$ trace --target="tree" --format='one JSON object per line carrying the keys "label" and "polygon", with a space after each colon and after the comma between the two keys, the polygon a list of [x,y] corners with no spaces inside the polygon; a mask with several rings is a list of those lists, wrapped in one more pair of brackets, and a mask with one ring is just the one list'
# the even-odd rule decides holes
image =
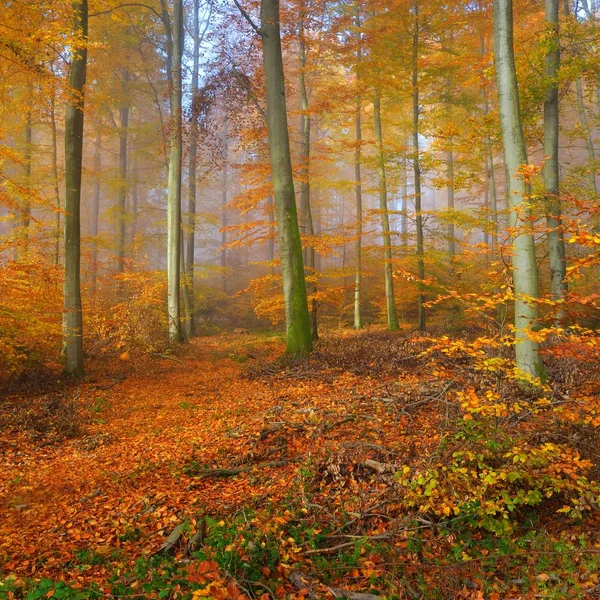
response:
{"label": "tree", "polygon": [[414,196],[416,228],[416,249],[419,281],[418,300],[418,327],[421,332],[425,331],[426,321],[425,313],[423,285],[425,277],[423,220],[422,213],[422,196],[421,173],[419,139],[420,133],[419,129],[420,111],[419,88],[419,49],[420,27],[419,0],[415,0],[413,7],[412,61],[412,71],[411,75],[412,83],[412,123],[413,159],[414,183]]}
{"label": "tree", "polygon": [[267,125],[279,240],[281,258],[287,337],[286,352],[290,354],[309,355],[312,345],[312,339],[305,280],[301,241],[298,223],[289,141],[280,28],[280,13],[279,0],[261,0],[260,14],[261,18],[260,34],[262,42],[267,101]]}
{"label": "tree", "polygon": [[378,181],[381,218],[384,253],[384,268],[387,321],[389,330],[393,331],[398,330],[399,326],[394,295],[391,234],[389,221],[387,191],[386,172],[381,117],[381,94],[379,88],[376,88],[373,102],[374,112],[374,127],[377,152]]}
{"label": "tree", "polygon": [[[558,77],[560,65],[559,28],[559,0],[545,0],[545,12],[548,29],[549,40],[549,48],[546,57],[546,70],[547,84],[546,99],[544,105],[544,181],[547,209],[548,245],[551,279],[551,291],[553,300],[558,301],[564,300],[567,287],[565,279],[566,275],[566,267],[565,248],[562,223],[559,177],[559,108]],[[561,308],[559,315],[563,313]]]}
{"label": "tree", "polygon": [[172,25],[166,29],[171,38],[171,55],[168,67],[170,71],[171,138],[168,171],[167,220],[167,268],[168,290],[167,305],[169,328],[169,339],[173,342],[183,342],[183,336],[181,325],[180,290],[181,246],[181,179],[182,157],[182,59],[184,30],[183,29],[183,5],[182,0],[174,0]]}
{"label": "tree", "polygon": [[315,253],[312,239],[314,232],[311,204],[310,169],[311,123],[311,117],[309,113],[308,96],[306,82],[307,52],[304,21],[306,17],[306,7],[302,2],[299,29],[299,83],[301,115],[300,122],[301,146],[301,174],[302,178],[300,186],[300,205],[304,231],[308,238],[305,250],[304,258],[308,274],[311,279],[307,283],[307,291],[309,295],[313,296],[310,307],[311,327],[312,340],[318,340],[317,305],[314,295],[316,291]]}
{"label": "tree", "polygon": [[536,378],[546,376],[539,350],[539,343],[528,334],[536,324],[538,317],[538,277],[529,200],[530,194],[529,185],[523,176],[522,169],[528,163],[522,126],[513,45],[513,15],[512,0],[494,0],[493,20],[494,26],[494,57],[504,158],[506,166],[509,208],[509,226],[512,232],[512,268],[515,300],[514,309],[516,362],[518,371],[524,375]]}
{"label": "tree", "polygon": [[76,0],[73,4],[73,47],[69,83],[70,87],[65,119],[65,205],[64,258],[65,270],[64,293],[63,340],[66,372],[71,375],[82,376],[84,372],[83,357],[83,332],[80,278],[80,206],[83,148],[84,105],[87,62],[88,6],[87,0]]}
{"label": "tree", "polygon": [[[358,329],[362,328],[361,306],[362,262],[362,194],[361,171],[361,155],[362,135],[361,114],[362,102],[360,92],[360,82],[359,73],[357,69],[356,79],[357,91],[355,102],[355,121],[356,143],[354,159],[355,179],[356,219],[356,242],[354,304],[354,328]],[[355,23],[357,30],[357,36],[358,40],[356,54],[356,65],[360,65],[362,54],[360,26],[361,26],[360,9],[358,5],[356,9]]]}

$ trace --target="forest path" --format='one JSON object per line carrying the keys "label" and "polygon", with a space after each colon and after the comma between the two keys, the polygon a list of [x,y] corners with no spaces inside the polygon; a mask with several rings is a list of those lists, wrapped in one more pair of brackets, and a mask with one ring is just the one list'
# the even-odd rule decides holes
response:
{"label": "forest path", "polygon": [[[185,518],[203,515],[225,516],[240,507],[279,500],[288,494],[298,467],[292,462],[226,478],[198,478],[198,469],[236,466],[286,460],[319,452],[334,439],[345,441],[370,439],[378,444],[399,438],[397,424],[383,405],[378,408],[360,404],[382,381],[340,369],[315,371],[307,376],[265,376],[250,378],[245,373],[249,356],[263,355],[254,364],[269,365],[265,360],[282,352],[280,340],[240,336],[199,337],[170,358],[153,357],[135,361],[117,361],[91,372],[82,383],[67,389],[62,402],[75,401],[87,418],[83,436],[47,446],[31,438],[31,431],[1,432],[0,446],[0,565],[7,574],[63,577],[83,583],[104,580],[109,571],[105,564],[89,564],[89,553],[108,555],[117,552],[129,560],[156,551],[173,528]],[[85,568],[77,559],[83,553],[88,553]]]}

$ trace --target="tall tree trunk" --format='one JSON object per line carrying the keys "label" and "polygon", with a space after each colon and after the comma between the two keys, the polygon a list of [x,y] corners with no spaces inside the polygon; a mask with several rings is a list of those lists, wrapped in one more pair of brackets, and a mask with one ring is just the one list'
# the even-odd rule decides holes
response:
{"label": "tall tree trunk", "polygon": [[[558,77],[560,64],[559,29],[559,0],[545,0],[545,14],[550,36],[550,46],[546,58],[547,91],[544,106],[544,154],[546,158],[544,165],[544,181],[546,196],[549,258],[551,279],[551,292],[553,300],[558,301],[564,300],[566,289],[566,265],[565,248],[562,224],[559,175],[559,110]],[[558,319],[562,318],[563,311],[561,307],[557,313]]]}
{"label": "tall tree trunk", "polygon": [[[454,155],[452,146],[453,142],[451,138],[450,143],[450,148],[447,153],[447,176],[448,180],[447,191],[447,208],[450,213],[450,219],[454,218],[455,201],[454,176]],[[452,220],[448,223],[448,254],[451,260],[456,256],[456,250],[455,227]]]}
{"label": "tall tree trunk", "polygon": [[301,166],[300,173],[301,177],[300,192],[300,210],[305,232],[309,239],[305,248],[305,263],[307,275],[312,279],[307,280],[307,293],[309,297],[311,329],[311,334],[314,341],[318,339],[317,304],[315,296],[316,289],[315,252],[312,242],[314,231],[311,207],[310,172],[310,147],[311,119],[308,113],[308,97],[305,74],[307,62],[307,51],[304,36],[304,11],[300,19],[299,32],[299,58],[300,68],[299,83],[301,116],[300,120],[301,140]]}
{"label": "tall tree trunk", "polygon": [[381,220],[385,263],[384,268],[385,291],[388,329],[395,332],[399,327],[395,301],[393,275],[391,234],[389,221],[385,159],[383,144],[381,113],[381,99],[380,90],[376,87],[373,101],[374,113],[374,127],[377,152],[378,180]]}
{"label": "tall tree trunk", "polygon": [[[117,206],[117,253],[116,272],[118,276],[122,275],[124,271],[126,236],[126,222],[127,188],[128,184],[127,179],[127,152],[130,108],[128,99],[126,98],[127,92],[127,85],[130,77],[129,70],[126,68],[122,70],[122,92],[124,99],[119,111],[119,180]],[[117,298],[120,303],[124,300],[124,282],[122,277],[118,277],[117,292]]]}
{"label": "tall tree trunk", "polygon": [[33,86],[28,83],[27,90],[27,96],[26,117],[24,131],[24,183],[25,193],[23,197],[21,205],[20,224],[20,234],[21,240],[18,255],[22,257],[26,256],[28,252],[29,240],[29,234],[31,219],[31,209],[32,167],[32,131],[33,127],[32,118],[33,90]]}
{"label": "tall tree trunk", "polygon": [[[486,187],[489,197],[490,219],[492,224],[491,239],[491,252],[492,260],[494,260],[497,254],[498,232],[498,220],[497,197],[494,164],[494,156],[492,140],[489,134],[485,134],[485,166],[487,182]],[[484,119],[488,117],[489,111],[489,102],[485,85],[482,85],[481,92]],[[482,34],[481,41],[480,52],[482,59],[485,54],[485,40]]]}
{"label": "tall tree trunk", "polygon": [[298,223],[288,132],[283,64],[280,31],[279,0],[261,0],[261,31],[267,100],[267,120],[269,144],[281,255],[287,337],[286,352],[290,354],[309,355],[312,345],[312,339],[307,299],[301,241]]}
{"label": "tall tree trunk", "polygon": [[84,371],[83,358],[83,331],[80,277],[80,205],[83,149],[84,101],[84,91],[86,79],[88,22],[88,0],[74,0],[73,5],[73,33],[79,40],[72,57],[69,80],[70,92],[65,116],[65,212],[64,251],[65,271],[63,313],[63,344],[66,372],[71,375],[82,376]]}
{"label": "tall tree trunk", "polygon": [[270,267],[270,272],[273,276],[275,271],[274,265],[275,255],[275,240],[274,235],[275,231],[275,210],[273,202],[273,197],[270,193],[267,199],[268,211],[269,231],[270,233],[268,243],[268,256]]}
{"label": "tall tree trunk", "polygon": [[[357,93],[355,111],[355,136],[356,142],[354,162],[355,170],[356,227],[355,258],[354,314],[354,329],[360,329],[363,327],[361,312],[362,277],[362,193],[361,172],[362,138],[361,115],[362,102],[360,91],[360,78],[357,70],[356,77]],[[360,7],[357,5],[355,20],[355,24],[358,31],[358,42],[356,62],[360,66],[362,55],[361,33],[359,29],[361,25],[360,12]]]}
{"label": "tall tree trunk", "polygon": [[61,209],[61,202],[59,186],[58,165],[58,143],[56,117],[56,91],[53,89],[51,93],[50,102],[50,117],[51,133],[52,155],[52,173],[56,212],[55,219],[55,233],[54,231],[55,241],[54,266],[58,266],[60,258],[60,247]]}
{"label": "tall tree trunk", "polygon": [[596,177],[596,157],[591,128],[587,117],[583,89],[582,77],[576,78],[576,92],[577,108],[580,122],[585,134],[586,143],[586,147],[588,155],[590,186],[594,196],[598,196],[598,189]]}
{"label": "tall tree trunk", "polygon": [[412,109],[413,125],[412,129],[413,137],[413,156],[415,207],[416,217],[416,248],[419,283],[418,284],[418,327],[421,332],[425,331],[426,324],[425,305],[424,307],[425,298],[423,284],[425,277],[424,248],[424,241],[422,209],[421,173],[420,160],[419,137],[419,118],[420,114],[419,99],[419,67],[418,63],[420,30],[419,7],[419,1],[416,0],[413,6],[414,10],[413,38],[412,43]]}
{"label": "tall tree trunk", "polygon": [[408,173],[406,156],[404,156],[402,160],[401,175],[401,229],[400,231],[402,248],[406,251],[408,247]]}
{"label": "tall tree trunk", "polygon": [[193,315],[194,307],[194,273],[195,251],[196,207],[196,165],[199,133],[198,129],[199,107],[199,93],[198,88],[200,41],[199,14],[199,0],[194,0],[193,9],[193,40],[194,44],[191,88],[192,100],[192,121],[191,126],[188,171],[188,216],[185,261],[185,283],[184,287],[185,299],[185,313],[184,324],[186,336],[191,338],[195,333],[195,327]]}
{"label": "tall tree trunk", "polygon": [[514,233],[512,237],[512,259],[515,302],[515,345],[517,369],[525,376],[546,377],[539,350],[539,344],[530,338],[529,331],[536,326],[538,315],[538,278],[531,218],[531,210],[528,204],[529,190],[518,170],[528,162],[522,128],[513,46],[513,13],[512,0],[494,0],[494,55],[504,159],[506,165],[509,206],[509,226]]}
{"label": "tall tree trunk", "polygon": [[220,257],[221,265],[222,287],[223,292],[227,294],[227,250],[226,246],[227,242],[227,232],[226,228],[228,224],[228,215],[227,211],[228,197],[228,147],[228,121],[225,121],[223,140],[224,148],[224,162],[222,171],[221,190],[221,248]]}
{"label": "tall tree trunk", "polygon": [[173,0],[173,21],[170,28],[172,39],[171,66],[171,90],[170,94],[171,116],[171,130],[172,134],[168,170],[167,225],[167,246],[168,310],[169,338],[171,342],[179,343],[183,341],[183,334],[181,326],[180,287],[181,249],[181,177],[182,155],[182,59],[184,31],[183,26],[183,7],[182,0]]}
{"label": "tall tree trunk", "polygon": [[90,233],[92,240],[93,247],[92,252],[92,264],[91,283],[95,294],[97,290],[98,258],[98,244],[99,222],[100,200],[100,181],[101,159],[101,133],[99,127],[95,139],[94,161],[93,166],[94,171],[93,184],[93,196],[92,215]]}

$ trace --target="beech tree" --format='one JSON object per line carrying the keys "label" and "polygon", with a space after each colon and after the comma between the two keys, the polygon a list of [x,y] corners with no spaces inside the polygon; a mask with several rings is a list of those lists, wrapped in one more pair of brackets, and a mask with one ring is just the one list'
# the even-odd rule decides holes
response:
{"label": "beech tree", "polygon": [[507,174],[507,187],[509,207],[509,225],[511,229],[512,255],[512,268],[514,291],[515,348],[517,368],[522,374],[536,378],[545,376],[538,343],[530,335],[538,320],[538,276],[529,200],[532,193],[522,171],[527,164],[527,156],[521,118],[513,45],[513,13],[512,0],[494,0],[493,20],[494,28],[494,57],[504,158]]}
{"label": "beech tree", "polygon": [[80,257],[81,253],[80,236],[80,205],[83,149],[84,103],[84,89],[86,81],[88,21],[88,0],[78,0],[73,3],[73,47],[69,81],[70,88],[65,118],[65,203],[64,258],[65,273],[64,290],[63,343],[66,373],[80,377],[84,373],[83,354],[83,332],[80,278]]}
{"label": "beech tree", "polygon": [[295,196],[289,140],[282,52],[281,45],[279,0],[261,0],[260,14],[261,20],[260,34],[262,42],[267,102],[266,112],[270,155],[282,270],[286,325],[286,352],[290,354],[308,355],[312,346],[312,338],[301,243]]}

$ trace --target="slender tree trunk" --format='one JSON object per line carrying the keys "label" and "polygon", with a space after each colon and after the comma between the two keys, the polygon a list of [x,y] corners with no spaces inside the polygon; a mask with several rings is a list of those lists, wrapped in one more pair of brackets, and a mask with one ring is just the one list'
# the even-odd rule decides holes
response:
{"label": "slender tree trunk", "polygon": [[[127,85],[130,77],[128,69],[123,69],[122,74],[122,86],[123,102],[119,110],[119,181],[117,205],[117,253],[116,272],[118,276],[122,276],[124,272],[126,237],[126,233],[127,189],[128,185],[127,178],[127,152],[130,108],[128,99],[126,98],[127,90]],[[124,300],[124,282],[122,277],[118,277],[117,292],[117,298],[120,303]]]}
{"label": "slender tree trunk", "polygon": [[227,211],[228,197],[228,124],[226,120],[225,125],[223,138],[224,148],[224,162],[222,171],[221,190],[221,242],[221,248],[220,257],[221,263],[222,285],[223,292],[227,294],[227,250],[226,246],[227,242],[227,232],[226,228],[228,224],[228,215]]}
{"label": "slender tree trunk", "polygon": [[419,98],[419,75],[418,62],[420,26],[419,13],[419,2],[416,0],[414,4],[414,24],[412,46],[412,83],[413,151],[414,186],[416,221],[416,248],[419,283],[418,284],[418,327],[421,332],[425,331],[426,319],[424,303],[425,299],[423,284],[425,277],[424,248],[424,241],[422,209],[421,173],[420,160],[419,137],[419,117],[420,113]]}
{"label": "slender tree trunk", "polygon": [[20,224],[20,230],[21,242],[19,248],[18,256],[23,257],[27,255],[29,243],[29,234],[31,219],[31,202],[30,198],[32,185],[32,131],[33,127],[32,120],[33,86],[29,83],[27,87],[28,92],[27,97],[26,117],[24,131],[24,186],[26,190],[21,203]]}
{"label": "slender tree trunk", "polygon": [[594,196],[598,196],[598,188],[596,178],[596,162],[595,149],[590,125],[587,116],[584,97],[582,77],[576,78],[576,90],[577,108],[580,122],[585,134],[586,143],[586,147],[588,155],[590,186]]}
{"label": "slender tree trunk", "polygon": [[273,196],[270,194],[267,199],[268,211],[269,231],[270,233],[268,243],[268,255],[270,267],[270,272],[273,276],[275,272],[274,262],[275,258],[275,240],[274,236],[275,232],[275,210],[273,200]]}
{"label": "slender tree trunk", "polygon": [[83,358],[83,332],[80,278],[80,205],[83,149],[84,101],[84,91],[86,79],[88,22],[88,0],[74,0],[73,5],[74,14],[73,31],[80,42],[73,53],[69,78],[70,94],[66,109],[65,122],[65,206],[64,257],[65,265],[63,331],[63,344],[66,372],[71,375],[82,376],[84,371]]}
{"label": "slender tree trunk", "polygon": [[380,90],[376,87],[373,101],[374,113],[374,127],[377,152],[378,178],[381,219],[385,263],[384,267],[385,289],[388,329],[395,332],[399,327],[395,301],[394,290],[391,234],[388,209],[387,188],[385,160],[383,145],[381,114],[381,103]]}
{"label": "slender tree trunk", "polygon": [[531,218],[531,210],[528,204],[529,190],[524,180],[519,174],[519,169],[527,163],[527,158],[521,120],[513,44],[513,13],[512,0],[494,0],[494,56],[504,157],[507,170],[507,184],[509,195],[509,225],[512,231],[516,231],[512,238],[512,259],[515,302],[515,345],[517,369],[525,376],[546,377],[539,351],[539,344],[530,338],[529,331],[536,326],[538,315],[538,307],[536,303],[538,296],[538,278]]}
{"label": "slender tree trunk", "polygon": [[408,248],[408,184],[407,161],[405,156],[402,160],[401,175],[401,243],[405,253]]}
{"label": "slender tree trunk", "polygon": [[58,266],[60,259],[60,247],[61,211],[61,202],[59,186],[58,165],[58,141],[56,119],[56,93],[54,88],[51,93],[50,102],[50,117],[51,133],[52,155],[52,173],[54,192],[56,213],[55,218],[55,233],[54,231],[55,241],[54,265]]}
{"label": "slender tree trunk", "polygon": [[187,245],[184,289],[186,303],[185,318],[184,322],[186,335],[190,339],[195,333],[195,327],[193,315],[194,307],[194,273],[195,251],[196,205],[196,166],[199,132],[198,128],[199,106],[197,106],[199,99],[198,83],[199,71],[200,38],[199,15],[199,0],[194,0],[193,11],[193,38],[194,44],[191,88],[192,100],[192,119],[190,135],[190,140],[188,172],[189,183],[188,192],[188,221],[186,247]]}
{"label": "slender tree trunk", "polygon": [[131,231],[130,236],[132,248],[134,249],[138,230],[139,203],[138,186],[138,168],[137,159],[134,155],[133,164],[133,168],[130,177],[131,181],[132,213]]}
{"label": "slender tree trunk", "polygon": [[[486,133],[485,140],[485,147],[486,151],[485,158],[485,165],[487,181],[486,187],[489,197],[490,219],[492,224],[491,239],[491,252],[492,260],[494,260],[497,254],[498,232],[498,220],[497,197],[494,164],[494,156],[492,140],[489,134]],[[482,84],[481,93],[483,108],[483,114],[486,119],[489,114],[489,103],[485,86]],[[481,38],[481,47],[480,51],[482,58],[485,54],[485,40],[483,36]]]}
{"label": "slender tree trunk", "polygon": [[101,133],[99,128],[98,130],[95,141],[94,160],[93,167],[94,171],[93,184],[93,195],[92,216],[90,232],[92,239],[93,246],[92,253],[92,266],[91,283],[95,294],[97,290],[98,258],[98,243],[99,223],[100,201],[100,181],[101,159]]}
{"label": "slender tree trunk", "polygon": [[[544,107],[544,154],[546,158],[544,165],[544,181],[546,196],[549,258],[551,279],[551,292],[553,300],[558,301],[564,300],[566,289],[566,265],[565,248],[562,224],[562,217],[559,181],[559,111],[558,74],[560,66],[559,28],[559,0],[545,0],[545,15],[551,36],[550,45],[546,59],[547,92]],[[563,313],[562,307],[557,313],[557,317],[561,320]]]}
{"label": "slender tree trunk", "polygon": [[281,255],[287,338],[286,352],[290,354],[309,355],[312,345],[312,339],[307,299],[301,241],[298,222],[288,132],[283,64],[280,31],[279,0],[261,0],[261,31],[267,100],[267,120],[269,144]]}
{"label": "slender tree trunk", "polygon": [[[447,208],[450,213],[450,219],[454,218],[455,201],[454,178],[454,155],[452,147],[453,142],[450,140],[451,146],[447,153],[447,175],[448,179],[447,192]],[[456,256],[456,250],[455,227],[453,221],[450,221],[448,225],[448,254],[451,260]]]}
{"label": "slender tree trunk", "polygon": [[[356,227],[355,258],[354,313],[354,329],[361,329],[363,325],[361,313],[362,277],[362,191],[361,174],[362,136],[361,117],[362,101],[360,93],[360,78],[357,70],[356,79],[356,83],[358,92],[356,97],[355,120],[355,132],[356,142],[354,162],[355,170]],[[358,34],[357,65],[360,65],[362,54],[361,34],[359,30]],[[355,19],[356,28],[359,29],[361,25],[360,13],[360,9],[357,5],[357,11]]]}
{"label": "slender tree trunk", "polygon": [[316,290],[315,252],[312,242],[314,231],[311,207],[310,172],[310,151],[311,119],[308,113],[308,97],[305,74],[307,62],[307,52],[304,36],[303,15],[300,20],[299,31],[299,56],[300,70],[299,83],[301,116],[300,120],[301,138],[301,159],[300,210],[305,232],[309,239],[305,248],[305,264],[307,276],[312,279],[307,279],[307,293],[309,297],[311,332],[313,342],[318,339],[317,303],[315,298]]}
{"label": "slender tree trunk", "polygon": [[182,0],[173,0],[173,21],[171,26],[172,44],[171,62],[172,66],[170,102],[171,106],[171,129],[172,133],[168,171],[167,226],[167,249],[168,306],[169,340],[178,343],[183,342],[183,334],[181,324],[180,291],[181,247],[181,177],[182,155],[182,59],[184,30],[183,29],[183,7]]}

